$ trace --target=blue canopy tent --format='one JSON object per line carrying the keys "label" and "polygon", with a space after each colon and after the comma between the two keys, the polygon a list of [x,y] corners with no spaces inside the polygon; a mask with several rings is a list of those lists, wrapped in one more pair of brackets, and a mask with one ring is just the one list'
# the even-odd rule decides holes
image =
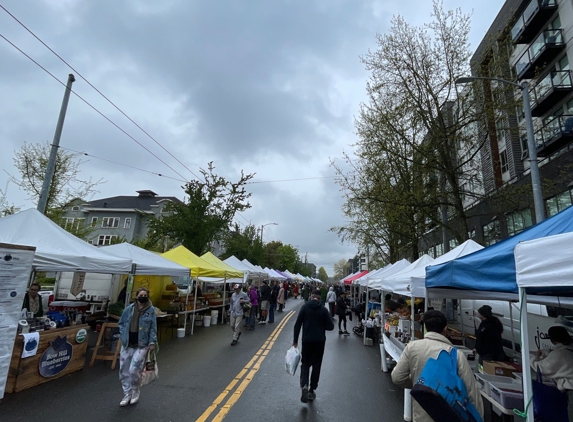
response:
{"label": "blue canopy tent", "polygon": [[[518,287],[516,276],[516,268],[514,251],[517,245],[521,242],[558,234],[573,232],[573,207],[570,207],[540,223],[518,234],[493,245],[473,253],[440,265],[426,267],[426,286],[427,292],[442,288],[460,291],[494,292],[499,295],[519,293],[521,343],[522,350],[527,351],[522,353],[522,368],[529,368],[529,339],[526,334],[528,325],[527,312],[522,312],[527,306],[527,295],[524,287]],[[533,422],[532,389],[529,371],[524,370],[523,386],[525,415],[527,421]],[[548,280],[548,287],[539,287],[529,292],[539,294],[550,294],[556,292],[550,287],[552,283]]]}
{"label": "blue canopy tent", "polygon": [[540,223],[527,229],[520,233],[481,250],[440,265],[426,267],[426,288],[450,288],[467,290],[509,293],[518,293],[516,278],[514,251],[515,246],[520,242],[573,231],[573,207],[570,207]]}

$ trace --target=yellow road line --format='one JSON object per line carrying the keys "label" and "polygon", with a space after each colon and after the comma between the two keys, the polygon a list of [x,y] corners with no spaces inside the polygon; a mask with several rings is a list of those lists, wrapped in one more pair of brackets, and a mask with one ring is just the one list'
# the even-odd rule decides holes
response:
{"label": "yellow road line", "polygon": [[213,419],[213,422],[219,422],[223,420],[233,406],[239,399],[258,371],[262,363],[274,345],[276,340],[292,316],[294,315],[295,311],[290,311],[275,328],[264,343],[247,364],[215,400],[195,422],[206,422],[210,416],[230,393],[240,380],[241,382],[225,403],[217,414]]}

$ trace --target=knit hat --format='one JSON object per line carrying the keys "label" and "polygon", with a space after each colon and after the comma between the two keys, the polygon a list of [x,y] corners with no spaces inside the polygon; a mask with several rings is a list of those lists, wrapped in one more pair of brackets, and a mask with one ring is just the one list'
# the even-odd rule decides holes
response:
{"label": "knit hat", "polygon": [[487,318],[494,316],[492,314],[492,307],[488,305],[484,305],[478,309],[479,314]]}

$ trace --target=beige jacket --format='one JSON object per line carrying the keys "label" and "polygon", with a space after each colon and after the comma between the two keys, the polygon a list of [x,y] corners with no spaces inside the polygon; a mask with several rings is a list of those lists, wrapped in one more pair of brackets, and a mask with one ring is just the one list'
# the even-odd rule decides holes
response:
{"label": "beige jacket", "polygon": [[[411,342],[406,347],[398,363],[391,374],[393,383],[405,388],[411,388],[419,377],[426,363],[429,358],[437,358],[441,350],[446,350],[449,352],[453,346],[449,340],[443,335],[433,332],[428,332],[424,339]],[[458,367],[458,374],[465,384],[470,400],[483,418],[483,402],[472,371],[466,358],[462,352],[457,353]],[[413,422],[433,422],[432,418],[427,414],[415,400],[412,400],[413,408]]]}

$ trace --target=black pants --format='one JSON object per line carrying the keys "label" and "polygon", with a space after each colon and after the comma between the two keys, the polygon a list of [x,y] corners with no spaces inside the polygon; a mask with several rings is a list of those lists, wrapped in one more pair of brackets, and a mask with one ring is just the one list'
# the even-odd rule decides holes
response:
{"label": "black pants", "polygon": [[335,306],[335,302],[328,302],[328,304],[330,312],[331,318],[334,318],[334,312]]}
{"label": "black pants", "polygon": [[[325,346],[325,342],[302,342],[301,360],[300,383],[301,388],[308,386],[313,390],[317,389]],[[310,385],[309,382],[309,373],[310,375]],[[311,366],[312,368],[312,374],[311,371]]]}
{"label": "black pants", "polygon": [[339,319],[338,324],[339,331],[343,331],[342,330],[341,326],[343,322],[344,330],[345,331],[347,331],[346,325],[347,321],[346,319],[346,315],[338,315]]}

